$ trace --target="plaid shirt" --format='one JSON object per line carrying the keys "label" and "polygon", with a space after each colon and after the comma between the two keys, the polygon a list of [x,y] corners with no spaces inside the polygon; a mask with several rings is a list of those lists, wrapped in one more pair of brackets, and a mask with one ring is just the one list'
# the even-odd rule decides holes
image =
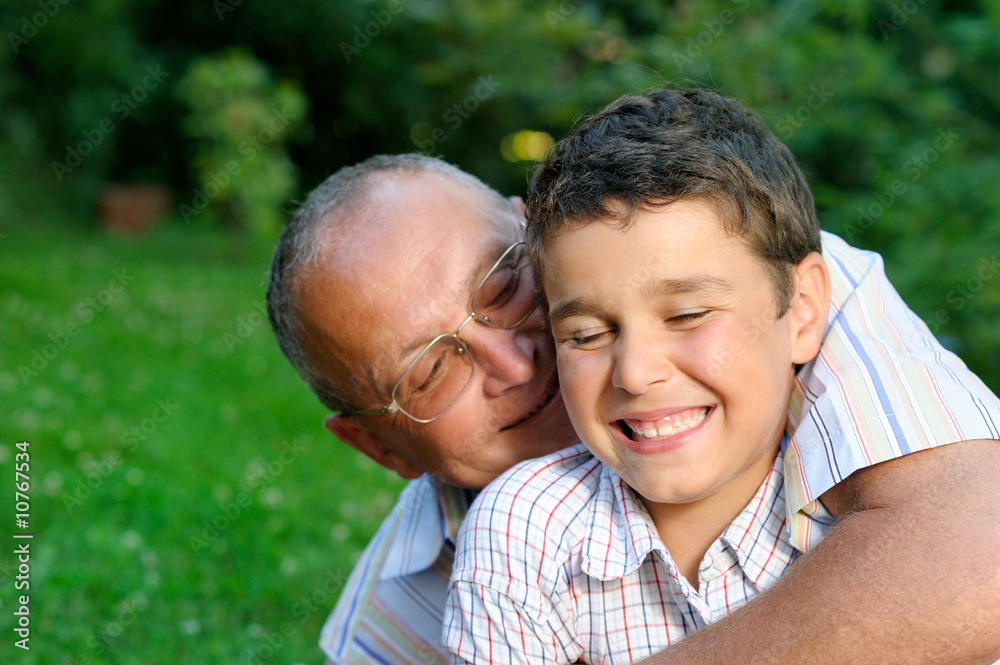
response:
{"label": "plaid shirt", "polygon": [[[463,523],[445,617],[444,643],[462,662],[481,663],[629,663],[652,654],[735,609],[778,579],[792,562],[797,552],[789,542],[783,486],[782,459],[780,452],[753,499],[708,550],[699,567],[697,590],[683,577],[664,546],[643,504],[622,479],[580,445],[519,465],[486,488]],[[828,513],[810,518],[819,532],[829,527],[834,521]]]}
{"label": "plaid shirt", "polygon": [[[855,470],[908,453],[957,441],[981,438],[1000,438],[1000,402],[958,358],[940,346],[923,323],[906,307],[884,274],[881,258],[875,253],[854,249],[832,234],[823,233],[823,245],[832,285],[828,332],[819,357],[799,371],[789,410],[789,431],[794,433],[784,454],[785,489],[792,543],[803,550],[819,537],[811,516],[822,517],[818,496]],[[469,500],[467,493],[420,478],[409,485],[361,557],[321,633],[320,645],[332,663],[447,663],[440,640],[452,545]]]}

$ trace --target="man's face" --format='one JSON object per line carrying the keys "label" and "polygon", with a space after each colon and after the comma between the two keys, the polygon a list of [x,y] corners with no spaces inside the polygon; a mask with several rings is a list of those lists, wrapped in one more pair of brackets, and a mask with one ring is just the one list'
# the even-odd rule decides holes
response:
{"label": "man's face", "polygon": [[[355,408],[378,408],[389,403],[391,389],[412,360],[437,334],[454,332],[467,317],[471,293],[507,247],[519,239],[520,228],[512,222],[486,219],[476,194],[437,174],[390,175],[378,182],[372,200],[344,228],[333,256],[300,287],[300,300],[308,350],[321,371],[336,371],[322,359],[334,345],[361,387],[355,397]],[[409,466],[457,486],[480,488],[515,463],[552,452],[578,441],[565,413],[557,383],[553,344],[542,315],[536,310],[518,329],[504,330],[469,322],[459,335],[472,355],[474,370],[470,385],[456,402],[439,418],[423,425],[399,413],[389,416],[354,416],[355,420]]]}
{"label": "man's face", "polygon": [[795,363],[808,360],[795,342],[790,313],[777,319],[774,292],[763,266],[742,240],[725,234],[713,203],[700,199],[684,199],[652,212],[638,214],[634,226],[624,231],[599,221],[554,237],[547,249],[543,286],[548,299],[563,394],[570,417],[588,448],[613,469],[650,504],[690,504],[714,495],[713,506],[730,497],[737,512],[752,497],[774,459],[784,427]]}

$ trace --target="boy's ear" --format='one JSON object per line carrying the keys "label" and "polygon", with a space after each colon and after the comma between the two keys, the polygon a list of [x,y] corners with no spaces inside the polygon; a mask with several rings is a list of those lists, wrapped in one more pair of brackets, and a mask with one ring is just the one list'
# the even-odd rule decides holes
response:
{"label": "boy's ear", "polygon": [[829,275],[825,262],[819,253],[811,252],[795,268],[793,278],[794,288],[790,312],[792,364],[801,364],[811,361],[819,352],[826,328],[830,297],[830,282]]}
{"label": "boy's ear", "polygon": [[364,454],[380,465],[396,473],[405,480],[412,480],[422,475],[423,471],[408,462],[377,435],[364,427],[349,416],[341,416],[329,415],[324,420],[325,428],[346,444]]}

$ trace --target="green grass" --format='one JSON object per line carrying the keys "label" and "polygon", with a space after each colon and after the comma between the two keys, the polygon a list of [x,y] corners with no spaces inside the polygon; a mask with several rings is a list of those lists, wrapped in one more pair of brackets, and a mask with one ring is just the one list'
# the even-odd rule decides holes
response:
{"label": "green grass", "polygon": [[[326,413],[281,355],[262,311],[267,252],[238,246],[231,237],[174,223],[139,239],[114,237],[101,232],[46,225],[3,227],[0,242],[0,458],[4,521],[0,551],[0,651],[25,664],[323,662],[316,638],[336,596],[360,551],[390,507],[403,483],[327,434],[320,423]],[[17,441],[30,441],[31,511],[31,652],[13,649],[15,592],[13,467]]]}

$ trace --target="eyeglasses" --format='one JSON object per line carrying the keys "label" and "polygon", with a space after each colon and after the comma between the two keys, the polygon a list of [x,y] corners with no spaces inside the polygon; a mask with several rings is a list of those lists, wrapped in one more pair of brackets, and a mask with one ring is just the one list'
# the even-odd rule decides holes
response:
{"label": "eyeglasses", "polygon": [[511,329],[521,325],[535,309],[538,303],[525,244],[522,240],[507,248],[474,291],[469,303],[469,315],[454,333],[437,335],[410,364],[393,387],[390,404],[376,409],[351,409],[344,411],[342,415],[388,415],[399,412],[420,423],[428,423],[438,418],[454,404],[470,384],[474,368],[470,351],[458,336],[470,321],[494,328]]}

